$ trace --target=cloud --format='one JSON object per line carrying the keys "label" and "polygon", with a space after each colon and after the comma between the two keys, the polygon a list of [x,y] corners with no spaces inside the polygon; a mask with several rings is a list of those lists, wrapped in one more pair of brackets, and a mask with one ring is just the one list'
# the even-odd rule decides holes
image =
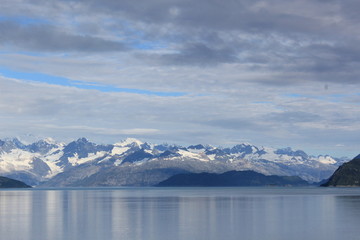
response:
{"label": "cloud", "polygon": [[[221,146],[231,143],[239,142],[245,139],[259,145],[284,147],[289,146],[312,149],[315,145],[322,149],[325,145],[334,146],[339,142],[353,146],[355,142],[349,141],[356,139],[360,128],[358,118],[359,111],[352,104],[353,99],[349,99],[349,103],[339,102],[331,102],[311,96],[309,91],[307,96],[280,97],[279,90],[250,92],[246,94],[247,87],[243,93],[231,95],[182,96],[176,97],[157,96],[128,93],[112,93],[32,82],[27,82],[5,78],[0,78],[0,127],[1,137],[6,137],[28,133],[33,133],[44,136],[52,136],[58,139],[67,141],[82,136],[88,137],[95,141],[104,142],[115,142],[130,136],[137,137],[148,142],[165,142],[184,144],[208,143]],[[273,99],[268,102],[253,102],[260,99]]]}
{"label": "cloud", "polygon": [[61,52],[97,52],[120,51],[124,51],[128,49],[126,45],[122,43],[90,36],[78,35],[71,33],[67,33],[50,25],[22,25],[14,22],[2,21],[0,24],[0,42],[4,46],[9,46],[15,48],[19,48],[28,51]]}
{"label": "cloud", "polygon": [[[78,52],[90,54],[105,52],[122,52],[135,47],[140,51],[134,53],[128,52],[125,59],[136,59],[146,65],[153,63],[168,66],[190,66],[209,67],[230,63],[239,63],[248,72],[270,72],[269,78],[262,82],[278,84],[279,80],[271,77],[282,71],[284,82],[292,83],[291,75],[299,72],[307,75],[301,80],[339,82],[337,81],[357,82],[359,54],[355,31],[358,22],[347,13],[354,12],[344,3],[333,1],[294,1],[290,3],[283,0],[275,0],[270,3],[262,1],[235,1],[224,3],[218,0],[210,1],[162,1],[158,0],[134,2],[124,1],[75,0],[61,1],[47,1],[39,0],[35,2],[19,1],[17,5],[10,1],[4,1],[3,14],[11,18],[25,12],[24,18],[42,20],[45,24],[22,24],[12,21],[1,22],[0,28],[4,33],[0,39],[5,44],[28,51],[62,52],[71,53]],[[356,1],[350,1],[350,5],[356,7]],[[147,48],[141,49],[145,44]]]}
{"label": "cloud", "polygon": [[280,123],[296,123],[309,122],[313,122],[317,121],[322,120],[320,116],[316,114],[300,111],[287,111],[283,112],[277,113],[272,113],[267,116],[266,118]]}
{"label": "cloud", "polygon": [[200,43],[190,43],[183,46],[179,49],[178,53],[156,54],[150,55],[146,57],[153,60],[158,59],[159,63],[166,65],[178,65],[201,66],[213,66],[222,63],[229,63],[237,61],[236,53],[233,49],[226,47],[228,48],[209,47],[204,44]]}
{"label": "cloud", "polygon": [[[123,14],[132,19],[136,19],[143,22],[149,22],[159,24],[170,23],[176,26],[182,26],[196,28],[203,28],[214,29],[258,31],[272,29],[277,29],[294,32],[314,29],[319,30],[320,23],[312,16],[306,16],[306,10],[310,3],[314,7],[321,7],[326,9],[331,6],[324,2],[295,1],[292,7],[284,1],[274,1],[270,4],[245,0],[243,1],[232,1],[225,4],[220,0],[208,1],[202,0],[194,2],[189,0],[185,1],[174,0],[170,1],[160,1],[162,0],[130,2],[112,0],[104,3],[98,0],[93,0],[89,1],[71,1],[83,4],[91,11],[96,11],[103,12],[107,14]],[[291,7],[289,10],[285,7]]]}
{"label": "cloud", "polygon": [[[76,138],[86,133],[96,139],[118,140],[128,134],[149,140],[191,143],[203,142],[218,145],[240,141],[245,139],[261,145],[294,146],[300,148],[332,150],[336,144],[343,143],[348,151],[357,151],[356,141],[359,131],[359,98],[360,60],[358,11],[360,7],[358,2],[354,0],[344,2],[316,0],[231,1],[149,0],[130,1],[70,0],[63,1],[47,0],[3,0],[0,10],[0,71],[5,75],[4,69],[10,69],[15,72],[42,74],[50,77],[45,81],[36,83],[27,81],[25,74],[14,79],[0,78],[0,129],[3,135],[27,131],[63,138],[72,136]],[[77,83],[92,83],[98,86],[112,86],[119,89],[143,89],[143,93],[117,92],[102,92],[97,89],[86,89],[80,85],[60,86],[50,76],[73,80]],[[147,92],[187,93],[173,97],[143,94]],[[85,126],[78,129],[71,126]]]}
{"label": "cloud", "polygon": [[58,125],[45,124],[45,125],[42,124],[38,126],[38,127],[63,131],[72,131],[83,132],[83,134],[87,134],[90,132],[94,135],[142,135],[140,136],[152,135],[156,134],[160,131],[157,129],[145,129],[141,128],[129,129],[120,129],[104,128],[92,127],[81,125],[75,125],[67,126],[69,125],[64,126]]}

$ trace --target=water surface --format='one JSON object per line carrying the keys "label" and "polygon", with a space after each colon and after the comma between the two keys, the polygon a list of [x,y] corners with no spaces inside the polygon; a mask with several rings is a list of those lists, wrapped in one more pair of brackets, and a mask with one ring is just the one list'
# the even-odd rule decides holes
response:
{"label": "water surface", "polygon": [[314,239],[318,240],[359,239],[360,233],[360,189],[356,188],[270,188],[109,188],[87,189],[42,189],[20,190],[0,190],[0,233],[1,239],[12,240],[104,240],[122,239],[129,240],[198,240],[204,239],[213,240],[230,240],[235,239],[248,240],[287,240]]}

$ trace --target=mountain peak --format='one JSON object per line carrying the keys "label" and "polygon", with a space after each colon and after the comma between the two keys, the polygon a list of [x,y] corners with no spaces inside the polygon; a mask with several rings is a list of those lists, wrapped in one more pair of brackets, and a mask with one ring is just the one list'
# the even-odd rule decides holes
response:
{"label": "mountain peak", "polygon": [[248,142],[244,142],[240,144],[237,145],[248,146],[252,146],[254,145]]}
{"label": "mountain peak", "polygon": [[295,156],[299,156],[304,158],[308,158],[308,156],[304,151],[300,150],[294,150],[290,147],[285,147],[287,148],[283,148],[275,150],[274,153],[282,155]]}
{"label": "mountain peak", "polygon": [[254,146],[250,144],[244,143],[240,144],[239,144],[232,147],[230,151],[232,152],[230,153],[242,153],[249,154],[254,153],[259,150]]}
{"label": "mountain peak", "polygon": [[17,138],[7,138],[9,139],[5,139],[5,143],[6,142],[10,143],[19,148],[23,148],[25,145]]}
{"label": "mountain peak", "polygon": [[190,149],[195,149],[199,150],[200,149],[204,149],[205,147],[201,144],[197,144],[199,145],[192,145],[187,148]]}
{"label": "mountain peak", "polygon": [[32,152],[36,152],[44,154],[48,152],[55,147],[59,146],[61,146],[56,144],[55,140],[54,140],[50,138],[46,139],[40,140],[31,144],[26,146],[27,149]]}
{"label": "mountain peak", "polygon": [[134,138],[126,138],[126,139],[121,141],[120,143],[119,143],[114,144],[118,146],[122,146],[135,145],[140,146],[144,143],[139,140]]}
{"label": "mountain peak", "polygon": [[335,164],[338,162],[335,159],[328,155],[323,156],[321,155],[319,156],[317,157],[319,158],[317,158],[320,163],[327,164]]}
{"label": "mountain peak", "polygon": [[7,138],[3,140],[5,141],[1,141],[0,144],[1,149],[6,152],[11,151],[13,149],[17,148],[21,149],[25,148],[25,145],[16,138]]}
{"label": "mountain peak", "polygon": [[47,143],[48,144],[56,144],[57,143],[53,138],[49,137],[44,139],[43,138],[43,142]]}
{"label": "mountain peak", "polygon": [[88,143],[89,142],[86,138],[82,137],[83,138],[79,138],[78,140],[75,141],[78,143]]}

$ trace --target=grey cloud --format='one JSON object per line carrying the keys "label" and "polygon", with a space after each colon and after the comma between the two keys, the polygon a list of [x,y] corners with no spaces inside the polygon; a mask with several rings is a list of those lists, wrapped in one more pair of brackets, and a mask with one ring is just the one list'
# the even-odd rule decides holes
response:
{"label": "grey cloud", "polygon": [[238,131],[252,129],[258,131],[265,131],[268,127],[263,124],[259,124],[252,119],[243,119],[241,117],[237,118],[223,118],[212,120],[204,121],[204,123],[210,126],[226,129]]}
{"label": "grey cloud", "polygon": [[[149,56],[142,59],[166,65],[214,66],[221,63],[241,63],[246,65],[248,71],[261,71],[291,73],[296,72],[306,72],[310,74],[307,78],[312,81],[322,81],[327,78],[331,81],[356,81],[358,74],[352,64],[357,64],[360,53],[356,48],[356,35],[347,28],[357,26],[357,22],[345,14],[354,11],[339,1],[319,1],[297,0],[293,1],[275,0],[268,2],[244,0],[240,1],[225,1],[215,0],[209,1],[171,0],[167,1],[161,0],[118,1],[84,0],[51,1],[37,0],[36,4],[37,12],[56,12],[64,18],[74,15],[83,20],[75,23],[78,27],[87,26],[84,30],[72,26],[68,29],[78,29],[79,33],[63,32],[48,25],[35,25],[23,26],[16,24],[9,26],[0,25],[1,36],[0,42],[25,48],[43,51],[67,51],[96,52],[123,51],[128,48],[125,43],[82,34],[85,33],[106,33],[113,37],[121,32],[126,42],[143,41],[163,44],[168,51],[153,54],[141,49],[141,56]],[[97,19],[96,26],[85,21],[90,15]],[[313,76],[329,72],[337,73],[329,76]],[[128,28],[128,32],[120,30],[124,25]],[[350,1],[354,8],[357,8],[356,1]],[[111,20],[112,27],[108,26],[106,18]],[[285,73],[284,79],[290,79]],[[338,73],[346,71],[346,75]],[[11,8],[9,2],[6,8]]]}
{"label": "grey cloud", "polygon": [[164,64],[175,65],[187,65],[194,66],[192,65],[205,66],[211,66],[216,65],[220,63],[229,63],[237,61],[236,52],[234,49],[228,48],[218,48],[214,47],[212,48],[202,43],[191,43],[186,45],[181,48],[179,53],[175,53],[159,55],[157,56],[160,62]]}
{"label": "grey cloud", "polygon": [[[130,18],[145,22],[160,23],[171,23],[180,26],[226,30],[235,29],[249,31],[266,31],[270,29],[277,29],[280,31],[300,32],[307,31],[322,31],[320,23],[314,18],[293,14],[289,14],[285,11],[275,11],[270,7],[264,7],[257,10],[252,10],[253,5],[257,2],[247,0],[241,1],[230,1],[224,2],[220,0],[205,1],[177,0],[168,1],[158,0],[149,1],[143,0],[134,2],[132,1],[123,1],[111,0],[106,2],[99,0],[84,0],[72,2],[80,2],[86,6],[92,11],[102,11],[111,14],[116,14],[121,13],[126,15]],[[268,5],[282,6],[284,1],[274,1]],[[326,3],[319,3],[320,7]]]}
{"label": "grey cloud", "polygon": [[249,65],[248,71],[265,71],[276,74],[269,74],[267,78],[254,80],[263,83],[279,85],[284,84],[304,83],[317,82],[340,82],[349,84],[360,83],[360,51],[359,47],[351,42],[347,44],[343,43],[324,44],[326,43],[314,43],[303,46],[282,48],[274,44],[273,46],[269,45],[269,50],[262,52],[258,49],[254,48],[254,54],[250,54],[241,60],[241,62]]}
{"label": "grey cloud", "polygon": [[346,46],[342,44],[335,45],[325,44],[312,44],[305,48],[303,48],[303,55],[306,60],[303,64],[299,64],[298,69],[301,69],[313,72],[326,73],[332,72],[332,74],[346,71],[347,73],[350,71],[354,72],[354,64],[360,64],[360,50],[358,46],[350,43]]}
{"label": "grey cloud", "polygon": [[125,44],[96,37],[71,34],[56,28],[56,27],[49,25],[21,25],[17,23],[8,21],[2,21],[0,24],[0,43],[4,46],[11,46],[16,47],[30,51],[38,51],[61,52],[67,51],[88,52],[98,52],[121,51],[127,50],[127,46]]}
{"label": "grey cloud", "polygon": [[265,118],[266,119],[277,122],[282,123],[296,123],[309,122],[313,122],[318,121],[322,119],[319,115],[307,112],[297,111],[299,112],[293,111],[284,111],[286,112],[276,113],[276,112],[268,114]]}
{"label": "grey cloud", "polygon": [[360,7],[360,2],[356,0],[340,1],[342,0],[336,0],[332,1],[335,2],[340,7],[342,15],[344,18],[352,21],[359,21],[360,18],[358,10]]}

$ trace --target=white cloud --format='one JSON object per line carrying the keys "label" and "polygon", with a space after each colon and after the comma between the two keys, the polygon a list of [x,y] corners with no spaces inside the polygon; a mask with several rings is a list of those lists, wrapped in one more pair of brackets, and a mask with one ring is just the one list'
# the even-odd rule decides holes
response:
{"label": "white cloud", "polygon": [[[281,96],[282,89],[267,91],[245,91],[257,87],[251,85],[235,94],[188,95],[179,97],[165,97],[125,93],[111,93],[38,83],[27,82],[5,78],[1,78],[0,110],[2,114],[0,125],[1,137],[31,133],[55,137],[66,140],[83,136],[103,142],[117,141],[128,136],[134,136],[147,141],[182,143],[186,144],[205,143],[216,145],[225,145],[247,139],[256,144],[281,146],[294,145],[312,149],[313,145],[332,146],[341,141],[347,144],[354,145],[351,141],[356,137],[359,130],[358,111],[356,107],[345,102],[329,102],[313,97],[304,97],[298,98]],[[331,139],[328,134],[336,134]]]}

